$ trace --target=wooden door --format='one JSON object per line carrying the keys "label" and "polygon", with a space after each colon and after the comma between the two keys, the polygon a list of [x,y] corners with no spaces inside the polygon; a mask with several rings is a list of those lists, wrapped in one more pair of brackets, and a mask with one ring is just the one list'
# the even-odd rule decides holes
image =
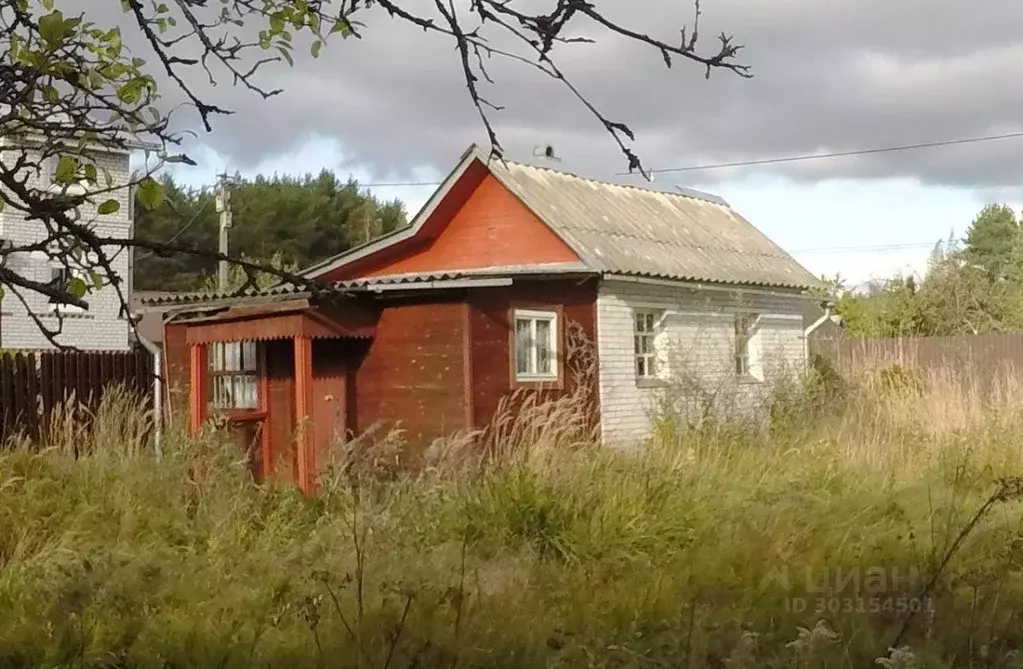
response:
{"label": "wooden door", "polygon": [[314,374],[313,386],[314,445],[316,449],[318,462],[326,463],[329,455],[329,449],[345,440],[347,424],[346,417],[346,373],[344,369],[335,369]]}

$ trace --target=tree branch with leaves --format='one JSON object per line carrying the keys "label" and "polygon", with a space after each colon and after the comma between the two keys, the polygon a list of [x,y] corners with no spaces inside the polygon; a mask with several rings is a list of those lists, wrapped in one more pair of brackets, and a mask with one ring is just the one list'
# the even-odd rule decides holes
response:
{"label": "tree branch with leaves", "polygon": [[[0,285],[30,310],[26,296],[33,293],[86,309],[97,290],[115,290],[125,317],[131,313],[125,278],[117,273],[111,260],[125,249],[136,248],[159,254],[185,253],[234,263],[245,277],[236,290],[252,290],[268,275],[303,286],[307,281],[292,271],[172,241],[111,235],[100,232],[103,217],[116,214],[127,188],[142,207],[158,207],[164,195],[156,173],[175,163],[196,164],[180,149],[189,132],[175,129],[197,124],[211,132],[217,119],[233,113],[216,102],[215,86],[224,83],[244,88],[261,100],[283,93],[260,84],[260,73],[270,62],[293,64],[299,48],[317,58],[327,43],[341,39],[372,39],[382,19],[410,24],[455,45],[470,103],[475,106],[488,135],[493,159],[502,159],[503,151],[490,117],[502,107],[491,102],[484,88],[495,84],[486,67],[493,58],[524,64],[564,85],[608,133],[624,155],[630,171],[647,172],[630,146],[635,134],[626,123],[605,116],[556,64],[560,47],[606,37],[623,38],[657,51],[668,68],[679,60],[705,68],[707,75],[718,69],[748,78],[749,68],[736,60],[741,48],[727,34],[718,36],[717,47],[703,53],[699,42],[701,7],[696,0],[691,27],[680,27],[678,40],[665,41],[613,20],[591,0],[556,0],[548,12],[537,12],[535,4],[513,0],[438,0],[432,3],[393,0],[94,0],[85,7],[77,1],[9,0],[0,7],[0,202],[8,221],[31,226],[39,232],[31,239],[0,247]],[[3,260],[31,252],[44,253],[50,261],[76,272],[75,279],[57,285],[13,272]],[[130,51],[119,27],[97,23],[96,2],[119,6],[143,48]],[[103,166],[102,156],[110,152],[145,153],[145,166],[126,181]],[[60,319],[54,328],[34,319],[50,341],[59,346]],[[52,180],[42,178],[55,163]]]}

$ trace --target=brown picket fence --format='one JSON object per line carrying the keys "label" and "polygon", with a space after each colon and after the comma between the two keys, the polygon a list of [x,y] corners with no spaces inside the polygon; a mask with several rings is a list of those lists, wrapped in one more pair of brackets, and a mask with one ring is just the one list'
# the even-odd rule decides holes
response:
{"label": "brown picket fence", "polygon": [[54,410],[73,400],[85,418],[98,408],[106,391],[118,386],[151,400],[153,375],[152,355],[144,350],[127,352],[104,352],[64,351],[33,353],[12,353],[0,354],[0,445],[19,435],[36,438],[44,434]]}

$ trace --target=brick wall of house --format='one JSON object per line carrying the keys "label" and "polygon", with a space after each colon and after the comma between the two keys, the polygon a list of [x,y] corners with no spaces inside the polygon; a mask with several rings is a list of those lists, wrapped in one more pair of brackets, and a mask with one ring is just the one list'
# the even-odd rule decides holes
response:
{"label": "brick wall of house", "polygon": [[[601,426],[605,440],[611,443],[633,443],[652,434],[655,415],[671,414],[694,419],[702,408],[709,406],[720,417],[756,416],[765,410],[778,380],[804,372],[804,348],[801,311],[802,298],[794,295],[781,297],[692,289],[611,280],[601,286],[597,300],[597,328],[599,345]],[[643,382],[637,379],[634,338],[634,313],[637,308],[666,314],[656,340],[658,379]],[[750,344],[750,366],[756,379],[740,379],[735,370],[735,314],[740,311],[760,315],[760,322]]]}
{"label": "brick wall of house", "polygon": [[[109,285],[85,295],[89,305],[88,311],[64,316],[59,342],[88,350],[125,350],[129,348],[129,323],[119,315],[121,304],[115,289]],[[8,288],[0,302],[0,315],[3,325],[0,335],[0,347],[7,349],[48,349],[52,346],[29,315],[31,309],[50,329],[57,329],[59,320],[45,296],[27,291],[23,293],[29,309]],[[125,187],[102,196],[101,200],[117,199],[121,208],[114,214],[98,216],[95,210],[96,204],[86,204],[81,209],[81,221],[94,221],[95,232],[103,236],[131,237],[133,227],[129,189]],[[6,207],[0,215],[0,239],[10,240],[15,245],[31,244],[45,238],[45,229],[40,222],[28,221],[11,207]],[[14,254],[9,258],[7,267],[25,277],[42,283],[50,280],[51,261],[43,255],[38,254]],[[101,182],[105,180],[103,169],[108,171],[116,184],[127,184],[129,177],[129,156],[124,153],[111,153],[95,156]],[[130,273],[129,250],[105,249],[113,257],[112,268],[123,281],[122,288],[130,305],[128,277]],[[42,188],[48,183],[46,175],[32,174],[29,181],[33,186]],[[16,155],[22,155],[19,151],[5,154],[3,159],[10,160]]]}

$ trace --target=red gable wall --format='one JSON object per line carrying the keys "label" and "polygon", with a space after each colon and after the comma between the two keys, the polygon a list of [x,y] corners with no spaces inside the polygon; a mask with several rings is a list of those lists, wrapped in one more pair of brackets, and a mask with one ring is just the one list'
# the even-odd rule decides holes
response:
{"label": "red gable wall", "polygon": [[[418,238],[394,246],[325,275],[322,279],[328,281],[394,274],[481,268],[513,265],[576,262],[579,258],[569,247],[494,177],[487,172],[479,182],[479,175],[470,172],[449,192],[444,206],[438,208],[420,232]],[[474,190],[467,189],[464,182],[475,179],[478,184]],[[454,200],[465,199],[460,206]]]}

